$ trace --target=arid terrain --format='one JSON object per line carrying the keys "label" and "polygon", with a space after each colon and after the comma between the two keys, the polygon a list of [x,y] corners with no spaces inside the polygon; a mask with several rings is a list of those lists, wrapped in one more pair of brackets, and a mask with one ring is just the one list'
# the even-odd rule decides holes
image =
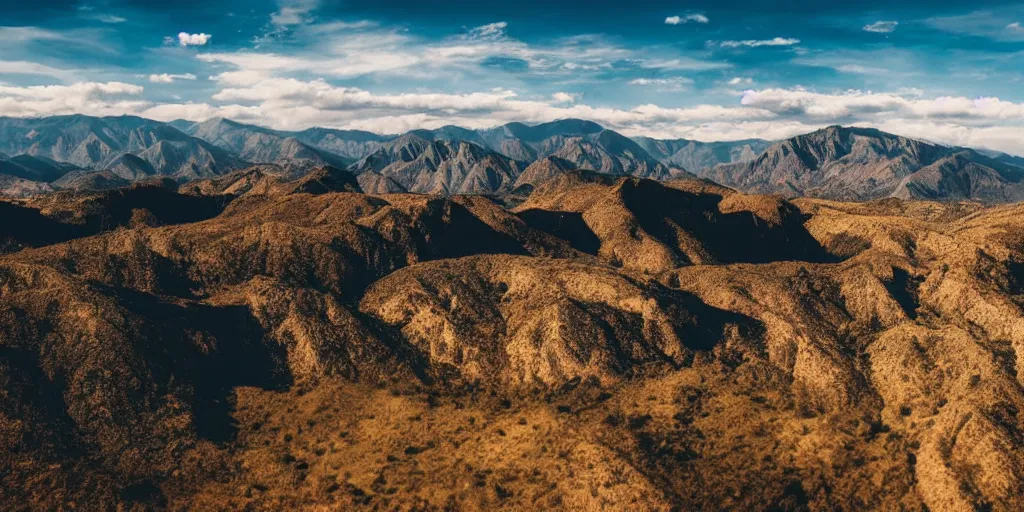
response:
{"label": "arid terrain", "polygon": [[295,180],[263,166],[183,184],[152,180],[104,192],[64,192],[0,202],[0,500],[10,510],[932,510],[1021,510],[1024,500],[1024,206],[888,199],[859,203],[749,195],[696,179],[659,181],[563,169],[562,160],[549,160],[524,193],[496,197],[365,193],[350,172],[325,166]]}

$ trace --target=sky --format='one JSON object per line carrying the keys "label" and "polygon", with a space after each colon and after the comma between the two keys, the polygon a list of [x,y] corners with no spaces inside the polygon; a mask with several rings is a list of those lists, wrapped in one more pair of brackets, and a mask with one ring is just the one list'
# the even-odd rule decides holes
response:
{"label": "sky", "polygon": [[279,129],[302,129],[315,126],[393,133],[452,124],[481,129],[513,121],[535,123],[572,117],[591,120],[629,135],[706,140],[781,139],[833,124],[867,126],[936,142],[1024,153],[1024,3],[876,0],[845,2],[757,0],[736,2],[588,1],[449,1],[206,0],[201,2],[0,0],[0,116],[33,117],[63,114],[136,115],[159,120],[227,118]]}

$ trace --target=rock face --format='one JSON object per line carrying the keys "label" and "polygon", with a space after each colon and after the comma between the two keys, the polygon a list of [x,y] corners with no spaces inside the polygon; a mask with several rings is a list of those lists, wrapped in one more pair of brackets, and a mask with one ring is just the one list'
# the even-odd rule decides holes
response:
{"label": "rock face", "polygon": [[538,186],[553,180],[569,172],[576,170],[576,166],[572,162],[553,156],[549,156],[537,160],[531,164],[518,176],[514,185],[514,191],[529,193]]}
{"label": "rock face", "polygon": [[712,142],[704,142],[682,139],[659,140],[647,137],[635,137],[634,140],[644,149],[655,158],[669,165],[673,165],[695,173],[702,169],[710,168],[720,164],[740,163],[754,160],[766,149],[772,144],[768,141],[756,139],[734,141]]}
{"label": "rock face", "polygon": [[750,162],[721,165],[700,171],[699,176],[751,193],[776,193],[791,197],[804,195],[843,200],[864,200],[891,197],[956,200],[1015,201],[1024,197],[1024,168],[988,157],[968,149],[939,146],[864,128],[831,127],[774,144],[758,157]]}
{"label": "rock face", "polygon": [[182,179],[202,177],[225,173],[245,165],[235,156],[204,141],[191,137],[166,124],[130,116],[101,118],[76,115],[33,119],[0,118],[0,151],[10,154],[26,154],[97,170],[120,166],[120,158],[127,153],[145,161],[157,173]]}
{"label": "rock face", "polygon": [[443,140],[428,140],[415,135],[406,135],[386,144],[353,166],[351,170],[357,174],[374,173],[371,186],[374,190],[389,191],[392,187],[384,178],[393,182],[406,191],[441,195],[460,194],[501,193],[510,191],[521,170],[518,163],[508,158],[468,142],[454,142]]}
{"label": "rock face", "polygon": [[286,168],[297,175],[316,167],[331,166],[345,168],[351,160],[301,142],[295,135],[250,125],[246,125],[221,118],[216,118],[200,123],[179,123],[188,134],[208,142],[234,154],[245,161],[276,165]]}
{"label": "rock face", "polygon": [[[269,165],[181,184],[167,178],[94,194],[63,192],[0,203],[0,500],[28,509],[259,510],[465,509],[822,510],[1018,510],[1024,485],[1024,230],[1024,207],[888,199],[866,203],[747,195],[701,180],[656,181],[589,171],[548,171],[523,203],[510,210],[488,197],[360,193],[362,180],[339,168],[322,167],[297,178],[279,166]],[[413,163],[438,142],[421,140],[422,153],[394,145],[388,154]]]}

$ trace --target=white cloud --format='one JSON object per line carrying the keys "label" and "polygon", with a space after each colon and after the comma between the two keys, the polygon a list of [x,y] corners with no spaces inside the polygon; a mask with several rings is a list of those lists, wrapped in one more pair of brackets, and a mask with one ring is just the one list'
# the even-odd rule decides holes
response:
{"label": "white cloud", "polygon": [[100,14],[92,18],[103,23],[114,24],[118,24],[126,22],[127,20],[126,18],[114,15],[106,14]]}
{"label": "white cloud", "polygon": [[894,32],[898,25],[898,21],[876,21],[876,22],[863,26],[864,31],[876,33],[890,33]]}
{"label": "white cloud", "polygon": [[[303,72],[328,77],[347,78],[364,75],[379,74],[432,79],[472,76],[482,81],[494,81],[494,68],[481,66],[492,59],[504,59],[523,62],[526,71],[534,75],[562,75],[579,76],[611,69],[615,66],[683,70],[717,69],[727,67],[729,63],[704,61],[672,53],[671,58],[651,59],[646,55],[659,55],[660,51],[644,51],[629,49],[610,43],[599,36],[583,36],[558,39],[547,45],[533,46],[508,37],[504,31],[507,26],[503,21],[471,29],[464,35],[432,42],[423,41],[404,32],[376,29],[310,37],[314,42],[306,52],[286,54],[245,51],[222,53],[203,53],[197,57],[205,62],[228,64],[234,67],[229,73],[242,72],[278,76]],[[311,25],[303,29],[312,33],[319,26]]]}
{"label": "white cloud", "polygon": [[926,24],[936,29],[951,33],[990,38],[994,40],[1019,42],[1024,40],[1024,30],[1019,29],[1020,25],[1019,21],[1008,25],[1007,22],[1018,17],[1020,13],[1020,9],[1008,8],[1010,9],[979,10],[967,14],[944,17],[935,17],[924,20]]}
{"label": "white cloud", "polygon": [[218,75],[218,78],[235,79],[244,76],[251,78],[256,74],[267,76],[276,73],[311,72],[334,77],[351,77],[374,73],[400,70],[423,62],[423,58],[413,55],[386,51],[386,47],[379,50],[358,50],[347,52],[341,56],[325,57],[288,56],[270,53],[237,52],[231,53],[207,53],[198,55],[199,59],[205,62],[215,62],[231,64],[239,70]]}
{"label": "white cloud", "polygon": [[210,34],[202,33],[190,34],[186,32],[180,32],[177,37],[178,44],[183,47],[190,46],[203,46],[207,44],[212,37]]}
{"label": "white cloud", "polygon": [[319,2],[316,0],[285,0],[279,2],[279,10],[271,15],[270,20],[273,25],[280,27],[288,27],[303,24],[310,21],[309,13],[316,9]]}
{"label": "white cloud", "polygon": [[306,12],[298,8],[292,7],[283,7],[281,10],[271,15],[271,24],[283,26],[296,25],[304,22],[304,16]]}
{"label": "white cloud", "polygon": [[163,83],[167,84],[172,83],[176,80],[180,79],[183,80],[196,80],[197,76],[191,73],[179,74],[173,74],[164,73],[160,74],[150,74],[148,77],[149,81],[155,83]]}
{"label": "white cloud", "polygon": [[723,41],[719,44],[725,48],[753,47],[774,46],[789,46],[799,44],[801,40],[793,38],[788,38],[777,37],[767,40],[740,40],[736,41],[732,40],[727,41]]}
{"label": "white cloud", "polygon": [[678,57],[680,58],[662,59],[645,59],[636,61],[641,68],[680,71],[684,70],[695,71],[702,71],[729,68],[733,66],[726,62],[719,62],[700,60],[688,57]]}
{"label": "white cloud", "polygon": [[552,100],[557,103],[575,103],[578,99],[582,97],[582,94],[576,93],[557,92],[552,95]]}
{"label": "white cloud", "polygon": [[780,115],[794,116],[841,121],[845,119],[936,119],[946,121],[956,120],[960,124],[983,125],[987,123],[1006,121],[1024,124],[1024,104],[988,97],[971,98],[946,96],[927,99],[921,97],[921,90],[907,89],[892,93],[879,93],[857,90],[829,93],[821,93],[798,89],[771,89],[744,91],[741,101],[742,105],[764,109]]}
{"label": "white cloud", "polygon": [[117,115],[134,112],[150,104],[146,101],[125,99],[141,95],[144,91],[141,86],[119,82],[81,82],[70,85],[56,85],[23,87],[7,86],[0,87],[0,115],[18,117],[31,117],[69,114],[108,115]]}
{"label": "white cloud", "polygon": [[728,81],[728,84],[733,86],[742,85],[749,85],[753,83],[753,79],[748,77],[734,77]]}
{"label": "white cloud", "polygon": [[26,75],[47,76],[63,80],[69,80],[78,75],[78,71],[60,69],[34,62],[20,61],[8,61],[0,60],[0,74],[13,74]]}
{"label": "white cloud", "polygon": [[644,86],[652,86],[661,91],[679,91],[683,90],[688,86],[694,83],[692,79],[685,77],[668,77],[666,78],[637,78],[627,82],[631,85]]}
{"label": "white cloud", "polygon": [[105,13],[95,13],[95,6],[88,4],[82,4],[77,8],[83,18],[93,20],[99,21],[104,23],[115,24],[123,23],[127,21],[125,18]]}
{"label": "white cloud", "polygon": [[114,49],[103,41],[103,32],[95,29],[77,29],[61,31],[55,31],[33,26],[0,26],[0,48],[9,51],[13,50],[16,46],[37,42],[50,42],[68,46],[72,46],[80,48],[85,47],[98,52],[113,53]]}
{"label": "white cloud", "polygon": [[504,37],[506,29],[508,25],[507,22],[502,21],[471,28],[467,34],[467,38],[472,39],[492,40]]}
{"label": "white cloud", "polygon": [[684,24],[692,22],[703,24],[709,23],[709,19],[703,14],[694,13],[681,16],[676,15],[665,18],[664,22],[665,24],[674,25]]}
{"label": "white cloud", "polygon": [[[333,86],[321,80],[303,81],[293,79],[273,78],[259,83],[224,89],[211,98],[215,101],[227,104],[216,109],[233,109],[245,116],[244,120],[259,120],[264,123],[283,128],[303,128],[313,125],[368,129],[393,132],[409,127],[435,127],[453,123],[469,127],[485,127],[512,121],[539,122],[571,117],[590,119],[611,127],[645,130],[685,123],[773,118],[775,114],[759,108],[702,105],[686,108],[666,108],[655,105],[641,105],[631,109],[597,107],[564,101],[570,99],[578,101],[579,97],[568,93],[554,94],[549,102],[520,99],[514,91],[503,89],[463,94],[432,93],[424,92],[393,94],[378,94],[359,88]],[[202,108],[192,104],[189,109],[194,112],[201,112]]]}
{"label": "white cloud", "polygon": [[[0,86],[0,115],[24,117],[77,113],[96,115],[132,114],[161,120],[224,117],[285,129],[300,129],[312,126],[365,129],[390,133],[455,124],[471,128],[489,127],[513,121],[541,122],[567,118],[588,119],[630,135],[707,140],[731,140],[755,137],[775,139],[808,132],[831,124],[856,124],[943,143],[990,148],[1024,155],[1024,104],[997,98],[926,97],[923,90],[911,89],[883,92],[853,90],[833,92],[773,88],[743,91],[738,106],[702,105],[674,109],[647,103],[630,108],[599,107],[580,103],[582,96],[567,92],[554,93],[546,100],[525,99],[509,88],[459,94],[433,92],[377,93],[366,89],[336,86],[321,80],[306,81],[271,77],[222,89],[211,98],[211,102],[156,104],[140,99],[143,87],[117,82],[28,87]],[[660,78],[634,80],[637,85],[658,86]]]}

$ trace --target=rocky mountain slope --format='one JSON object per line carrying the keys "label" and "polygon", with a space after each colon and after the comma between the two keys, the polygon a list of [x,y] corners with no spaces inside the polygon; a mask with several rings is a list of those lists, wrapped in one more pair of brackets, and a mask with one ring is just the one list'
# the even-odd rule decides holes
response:
{"label": "rocky mountain slope", "polygon": [[253,163],[275,165],[295,178],[318,167],[342,168],[359,175],[361,186],[368,192],[511,195],[513,202],[548,178],[567,170],[591,170],[614,176],[631,176],[665,181],[696,176],[749,193],[764,193],[858,201],[892,197],[953,201],[1012,202],[1024,198],[1024,159],[997,152],[942,146],[864,128],[831,127],[772,144],[759,140],[707,143],[682,139],[660,140],[643,137],[629,138],[589,121],[569,119],[534,125],[511,123],[490,129],[474,130],[453,126],[416,130],[400,135],[376,135],[368,132],[315,128],[296,132],[280,131],[218,118],[199,123],[180,120],[165,124],[133,117],[105,118],[65,116],[41,119],[0,119],[0,153],[17,156],[0,158],[0,193],[10,196],[26,196],[59,190],[69,181],[75,189],[110,186],[164,175],[182,181],[224,175]]}
{"label": "rocky mountain slope", "polygon": [[117,167],[119,159],[127,153],[144,160],[156,173],[181,179],[192,179],[212,176],[243,167],[246,163],[235,156],[202,140],[191,137],[164,123],[129,116],[102,118],[75,115],[32,119],[0,118],[0,151],[11,155],[26,154],[89,169],[104,170],[110,167]]}
{"label": "rocky mountain slope", "polygon": [[[477,195],[365,194],[352,173],[321,167],[296,180],[283,168],[267,165],[181,184],[166,179],[98,193],[59,193],[0,203],[0,317],[0,499],[24,509],[379,510],[609,509],[614,510],[1018,510],[1024,486],[1024,359],[1024,207],[888,199],[864,204],[748,195],[696,179],[663,182],[591,172],[556,171],[512,210]],[[439,141],[424,141],[416,162]]]}
{"label": "rocky mountain slope", "polygon": [[754,160],[766,149],[772,144],[768,141],[757,139],[715,142],[703,142],[684,139],[676,139],[662,140],[645,137],[635,137],[634,140],[644,149],[655,158],[669,165],[674,165],[694,172],[721,164],[737,163]]}
{"label": "rocky mountain slope", "polygon": [[190,135],[215,145],[238,156],[245,161],[279,165],[299,174],[317,167],[330,166],[345,168],[352,160],[306,144],[300,141],[295,135],[276,131],[252,125],[247,125],[220,118],[216,118],[199,123],[175,122],[177,126]]}
{"label": "rocky mountain slope", "polygon": [[[383,145],[351,168],[367,190],[375,193],[401,191],[444,195],[455,194],[488,194],[509,192],[521,170],[517,162],[474,144],[464,141],[432,140],[409,134]],[[401,188],[393,189],[394,184]]]}
{"label": "rocky mountain slope", "polygon": [[1024,198],[1024,167],[1015,166],[1013,157],[1002,155],[1002,161],[969,149],[940,146],[865,128],[831,127],[774,144],[753,161],[723,165],[699,171],[700,176],[749,192],[782,194],[791,197],[805,195],[836,199],[865,200],[889,197],[954,200],[973,199],[999,202],[1014,201]]}

